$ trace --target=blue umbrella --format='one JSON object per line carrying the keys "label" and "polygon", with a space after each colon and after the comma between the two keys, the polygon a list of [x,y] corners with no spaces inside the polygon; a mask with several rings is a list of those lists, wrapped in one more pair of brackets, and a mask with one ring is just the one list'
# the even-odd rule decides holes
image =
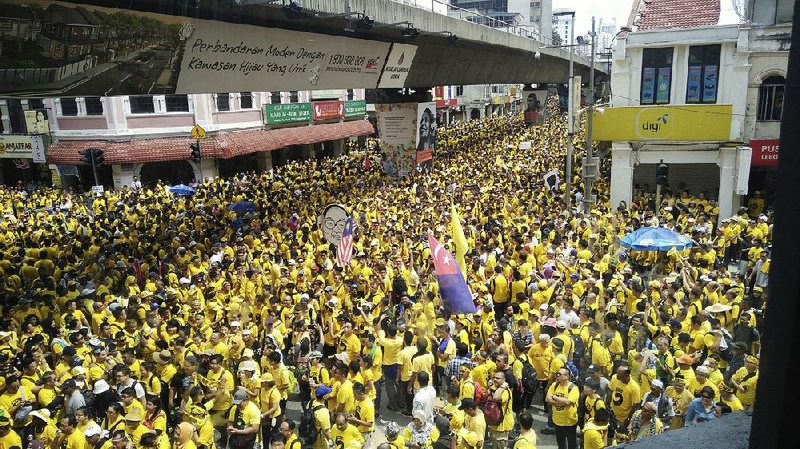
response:
{"label": "blue umbrella", "polygon": [[227,209],[235,212],[239,214],[243,213],[252,212],[257,212],[257,207],[253,202],[245,201],[239,201],[228,205]]}
{"label": "blue umbrella", "polygon": [[180,185],[173,186],[169,188],[169,192],[177,195],[188,196],[195,194],[195,189],[187,185],[179,184]]}
{"label": "blue umbrella", "polygon": [[620,242],[623,247],[633,250],[640,251],[668,251],[672,249],[682,250],[692,246],[693,242],[691,238],[662,227],[643,227],[623,237]]}

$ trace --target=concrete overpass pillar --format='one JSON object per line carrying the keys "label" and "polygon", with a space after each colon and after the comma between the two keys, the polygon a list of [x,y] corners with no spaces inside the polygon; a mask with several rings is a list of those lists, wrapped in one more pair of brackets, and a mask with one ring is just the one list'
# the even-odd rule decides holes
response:
{"label": "concrete overpass pillar", "polygon": [[612,210],[616,209],[621,201],[625,201],[626,205],[630,206],[633,192],[633,171],[632,150],[629,144],[622,142],[613,142],[612,146],[611,191],[610,206]]}
{"label": "concrete overpass pillar", "polygon": [[271,151],[265,151],[263,152],[256,153],[256,159],[259,171],[263,172],[272,170],[273,166],[272,153]]}

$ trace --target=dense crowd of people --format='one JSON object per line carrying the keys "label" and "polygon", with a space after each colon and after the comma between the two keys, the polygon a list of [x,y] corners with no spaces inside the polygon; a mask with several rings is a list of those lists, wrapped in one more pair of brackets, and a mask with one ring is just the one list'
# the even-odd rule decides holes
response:
{"label": "dense crowd of people", "polygon": [[[652,194],[638,191],[630,205],[608,205],[607,166],[593,187],[599,204],[565,211],[563,185],[545,189],[544,173],[563,166],[566,132],[561,118],[530,129],[517,116],[460,122],[441,130],[434,172],[397,180],[381,174],[379,162],[365,168],[364,153],[293,163],[270,172],[203,181],[191,196],[174,196],[161,185],[105,192],[97,197],[50,189],[0,189],[0,310],[0,449],[148,449],[358,448],[366,446],[386,409],[410,416],[409,425],[386,424],[384,448],[536,448],[537,432],[555,434],[559,448],[602,448],[614,442],[631,441],[753,407],[756,395],[760,333],[768,287],[771,220],[753,207],[719,223],[715,201],[704,194],[666,192],[657,208]],[[426,237],[429,232],[451,246],[450,205],[459,210],[470,250],[466,257],[466,279],[478,310],[474,315],[450,315],[441,302]],[[324,240],[317,218],[328,203],[342,203],[354,217],[353,261],[343,267],[336,264],[336,247]],[[693,237],[691,249],[661,253],[625,251],[618,239],[643,225],[660,225]],[[227,207],[241,201],[254,201],[257,211],[235,212]],[[287,417],[287,400],[300,402],[300,419]],[[545,429],[533,429],[537,414],[548,421]],[[579,165],[573,183],[578,192],[581,182]]]}

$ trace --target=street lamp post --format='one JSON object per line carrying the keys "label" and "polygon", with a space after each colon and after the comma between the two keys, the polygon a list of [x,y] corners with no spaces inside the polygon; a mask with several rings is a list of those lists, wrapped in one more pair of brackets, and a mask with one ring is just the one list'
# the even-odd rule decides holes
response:
{"label": "street lamp post", "polygon": [[587,119],[586,165],[584,168],[584,193],[583,197],[584,207],[584,211],[588,213],[590,208],[594,203],[594,199],[591,195],[593,180],[599,170],[592,162],[593,153],[592,142],[593,137],[592,133],[593,113],[594,98],[595,94],[594,73],[596,37],[595,28],[595,18],[593,15],[592,20],[591,43],[590,72],[589,81],[589,99]]}
{"label": "street lamp post", "polygon": [[574,78],[574,60],[573,51],[575,16],[575,11],[565,11],[557,15],[570,15],[570,41],[567,46],[569,49],[569,73],[568,96],[568,130],[567,149],[565,173],[565,191],[564,200],[567,213],[571,210],[572,167],[574,127],[574,106],[573,102]]}

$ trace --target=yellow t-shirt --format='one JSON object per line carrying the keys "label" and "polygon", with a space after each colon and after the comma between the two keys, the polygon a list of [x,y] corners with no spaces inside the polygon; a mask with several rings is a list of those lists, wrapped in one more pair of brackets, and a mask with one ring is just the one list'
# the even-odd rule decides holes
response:
{"label": "yellow t-shirt", "polygon": [[260,411],[256,405],[252,402],[248,402],[244,408],[244,409],[239,412],[239,406],[232,406],[228,416],[229,421],[234,423],[234,426],[238,428],[249,427],[256,425],[260,425],[261,421],[261,416]]}
{"label": "yellow t-shirt", "polygon": [[383,349],[383,366],[399,364],[399,354],[403,346],[403,341],[401,337],[397,336],[394,338],[380,338],[379,343]]}
{"label": "yellow t-shirt", "polygon": [[642,398],[639,385],[632,379],[626,384],[622,382],[614,375],[611,380],[609,387],[609,391],[611,400],[611,407],[617,419],[621,422],[627,419],[633,405],[639,402]]}
{"label": "yellow t-shirt", "polygon": [[357,419],[369,422],[370,426],[358,426],[358,430],[361,432],[371,432],[374,427],[374,404],[370,398],[366,397],[361,401],[355,402],[355,410],[354,414]]}
{"label": "yellow t-shirt", "polygon": [[364,441],[363,437],[357,428],[351,424],[347,424],[344,430],[340,429],[335,424],[331,430],[331,439],[334,443],[334,448],[339,449],[350,449],[359,448]]}
{"label": "yellow t-shirt", "polygon": [[563,397],[568,399],[571,404],[567,406],[552,405],[552,418],[554,423],[559,426],[571,426],[577,424],[578,419],[577,410],[577,406],[580,392],[577,386],[571,383],[563,387],[559,382],[553,382],[548,390],[548,395],[555,397]]}
{"label": "yellow t-shirt", "polygon": [[[13,430],[9,430],[9,432],[7,435],[0,437],[0,449],[9,449],[15,447],[22,448],[22,442],[20,436]],[[77,430],[73,433],[79,433]],[[80,449],[84,449],[81,446]]]}
{"label": "yellow t-shirt", "polygon": [[353,384],[351,380],[345,379],[340,385],[336,396],[336,400],[338,405],[343,405],[342,412],[352,414],[354,410],[355,406],[354,396],[353,391]]}

